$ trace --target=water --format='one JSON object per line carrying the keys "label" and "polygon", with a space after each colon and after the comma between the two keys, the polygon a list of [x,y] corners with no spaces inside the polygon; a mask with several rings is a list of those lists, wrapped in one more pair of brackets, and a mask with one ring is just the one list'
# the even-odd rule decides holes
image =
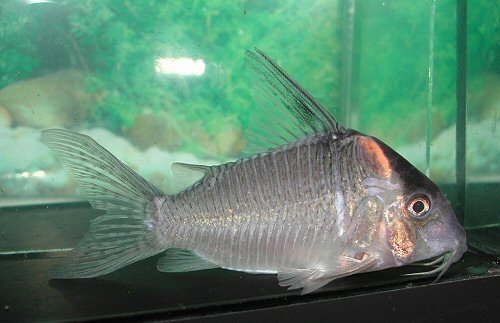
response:
{"label": "water", "polygon": [[[180,189],[171,182],[170,164],[177,162],[212,164],[236,159],[245,145],[244,133],[251,125],[252,112],[255,108],[253,77],[243,61],[244,51],[257,46],[272,57],[344,124],[384,140],[444,188],[468,231],[469,243],[494,254],[499,252],[500,215],[498,202],[500,174],[500,151],[497,126],[500,106],[500,52],[498,36],[500,9],[486,0],[476,1],[467,8],[468,32],[458,38],[467,42],[467,62],[457,70],[457,21],[455,1],[332,1],[328,0],[263,2],[257,1],[164,2],[136,1],[19,1],[3,1],[0,8],[0,218],[11,227],[31,227],[22,240],[16,238],[27,231],[7,231],[4,224],[0,236],[0,252],[10,257],[14,254],[46,254],[71,247],[77,234],[91,215],[74,218],[64,208],[67,203],[81,200],[76,184],[39,140],[40,129],[61,126],[89,134],[146,178],[169,193]],[[457,94],[457,78],[466,71],[467,109]],[[48,205],[63,226],[54,226],[48,213],[26,211],[22,206],[35,210]]]}

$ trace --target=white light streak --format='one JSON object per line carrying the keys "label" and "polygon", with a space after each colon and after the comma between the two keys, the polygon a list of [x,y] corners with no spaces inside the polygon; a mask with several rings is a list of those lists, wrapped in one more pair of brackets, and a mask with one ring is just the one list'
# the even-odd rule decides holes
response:
{"label": "white light streak", "polygon": [[24,0],[24,3],[28,5],[40,3],[54,3],[54,1],[48,0]]}
{"label": "white light streak", "polygon": [[31,173],[27,171],[20,172],[20,173],[12,174],[8,174],[1,176],[4,178],[26,178],[35,177],[39,178],[47,176],[46,175],[46,171],[40,170],[36,171]]}
{"label": "white light streak", "polygon": [[175,58],[167,57],[156,59],[155,64],[155,71],[159,74],[183,75],[185,76],[189,75],[200,76],[205,73],[205,62],[201,59],[195,59],[183,57]]}

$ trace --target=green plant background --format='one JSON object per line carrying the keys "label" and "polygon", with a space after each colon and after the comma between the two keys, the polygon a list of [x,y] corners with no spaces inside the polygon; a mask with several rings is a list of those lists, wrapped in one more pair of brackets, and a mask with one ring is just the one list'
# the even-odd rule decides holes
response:
{"label": "green plant background", "polygon": [[[244,50],[258,46],[280,61],[287,61],[287,68],[304,83],[315,84],[317,98],[331,106],[337,96],[337,61],[338,51],[336,16],[337,7],[329,1],[315,1],[305,4],[299,1],[260,2],[256,1],[106,1],[63,1],[45,8],[14,3],[2,6],[1,19],[6,27],[0,30],[0,88],[20,80],[44,74],[51,70],[73,67],[87,71],[86,90],[96,98],[92,103],[90,122],[118,132],[132,125],[136,116],[147,110],[155,112],[165,111],[180,124],[203,126],[208,131],[216,131],[213,123],[234,115],[243,126],[247,125],[252,106],[252,80],[243,62]],[[207,65],[206,73],[201,77],[158,77],[153,69],[156,57],[184,57],[203,58]],[[187,136],[183,139],[188,148],[197,149]]]}
{"label": "green plant background", "polygon": [[[7,1],[0,6],[0,89],[21,80],[44,75],[59,69],[76,68],[86,71],[85,90],[92,95],[88,124],[106,127],[118,133],[133,125],[135,117],[146,111],[165,111],[179,127],[185,129],[180,146],[183,150],[199,151],[198,143],[188,135],[201,126],[209,135],[218,131],[221,120],[238,123],[246,129],[254,108],[252,79],[244,65],[244,51],[256,46],[262,49],[277,61],[335,115],[340,115],[341,67],[343,54],[341,8],[346,3],[328,0],[302,1],[291,0],[269,1],[242,0],[238,1],[157,1],[153,0],[135,1],[78,1],[63,0],[53,3],[26,5],[19,1]],[[357,118],[353,125],[364,131],[396,144],[410,143],[423,137],[428,126],[425,117],[428,95],[429,1],[358,1],[356,26],[354,101]],[[454,123],[455,113],[454,93],[456,69],[455,0],[436,1],[433,104],[433,136]],[[479,0],[470,6],[469,30],[474,30],[469,39],[469,75],[474,76],[487,72],[498,73],[500,9],[487,0]],[[155,58],[166,56],[203,58],[208,65],[203,77],[157,77],[154,68]]]}

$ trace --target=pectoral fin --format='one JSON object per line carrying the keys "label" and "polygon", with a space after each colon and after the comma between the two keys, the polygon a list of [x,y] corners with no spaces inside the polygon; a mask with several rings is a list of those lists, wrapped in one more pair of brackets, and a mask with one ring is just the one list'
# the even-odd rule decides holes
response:
{"label": "pectoral fin", "polygon": [[215,268],[219,267],[219,266],[203,258],[192,251],[181,249],[177,249],[173,248],[167,250],[164,257],[160,258],[158,261],[157,267],[158,271],[165,272],[185,272],[202,270]]}
{"label": "pectoral fin", "polygon": [[362,260],[347,256],[340,257],[337,263],[328,267],[304,268],[280,268],[278,271],[278,277],[279,285],[284,287],[288,286],[288,290],[302,288],[301,295],[306,294],[314,291],[322,287],[332,281],[336,279],[364,271],[374,265],[376,261],[374,257],[365,254]]}

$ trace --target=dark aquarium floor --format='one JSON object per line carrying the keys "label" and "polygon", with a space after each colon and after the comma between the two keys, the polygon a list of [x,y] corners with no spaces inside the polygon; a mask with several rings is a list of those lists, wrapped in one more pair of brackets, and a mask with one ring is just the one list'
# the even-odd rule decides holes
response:
{"label": "dark aquarium floor", "polygon": [[219,269],[188,273],[170,274],[156,272],[157,256],[139,262],[108,275],[92,279],[49,281],[47,272],[85,232],[90,220],[100,214],[85,204],[70,204],[15,208],[0,208],[0,322],[93,320],[107,318],[119,321],[132,320],[205,320],[227,322],[284,321],[288,322],[319,321],[387,321],[422,322],[432,321],[475,322],[493,322],[500,317],[500,269],[498,257],[469,252],[437,283],[431,284],[434,278],[402,277],[404,273],[423,270],[419,267],[407,267],[348,277],[329,284],[314,294],[299,296],[297,291],[289,291],[278,286],[275,275],[254,275]]}

